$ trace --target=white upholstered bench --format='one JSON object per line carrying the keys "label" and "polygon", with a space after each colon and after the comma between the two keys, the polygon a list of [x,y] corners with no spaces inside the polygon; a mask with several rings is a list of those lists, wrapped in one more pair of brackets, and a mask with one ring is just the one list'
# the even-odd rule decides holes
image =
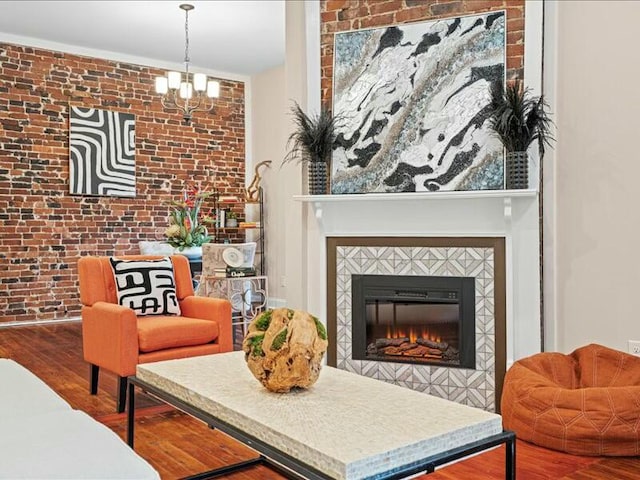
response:
{"label": "white upholstered bench", "polygon": [[114,480],[137,479],[159,480],[159,474],[143,459],[132,450],[112,431],[83,412],[75,410],[42,381],[28,370],[12,360],[0,359],[0,381],[3,386],[0,396],[0,479],[107,479]]}

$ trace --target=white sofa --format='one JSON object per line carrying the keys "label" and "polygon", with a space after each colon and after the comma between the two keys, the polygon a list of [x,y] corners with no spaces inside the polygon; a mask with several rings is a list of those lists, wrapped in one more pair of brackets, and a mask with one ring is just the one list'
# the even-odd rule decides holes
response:
{"label": "white sofa", "polygon": [[28,370],[12,360],[0,359],[0,381],[3,386],[0,398],[0,479],[80,479],[87,480],[98,479],[123,480],[127,479],[150,480],[160,480],[159,474],[112,431],[83,412],[75,410],[42,381]]}

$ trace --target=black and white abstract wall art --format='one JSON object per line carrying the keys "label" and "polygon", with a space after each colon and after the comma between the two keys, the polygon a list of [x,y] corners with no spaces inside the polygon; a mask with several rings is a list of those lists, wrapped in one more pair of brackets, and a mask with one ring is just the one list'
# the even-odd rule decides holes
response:
{"label": "black and white abstract wall art", "polygon": [[443,19],[419,23],[340,33],[335,34],[333,92],[333,113],[341,118],[339,132],[332,156],[331,188],[332,194],[499,189],[503,188],[503,150],[500,142],[488,129],[491,83],[505,81],[505,11],[498,11],[485,14]]}
{"label": "black and white abstract wall art", "polygon": [[136,192],[135,177],[135,116],[131,114],[71,106],[70,111],[70,194],[128,197],[134,197]]}

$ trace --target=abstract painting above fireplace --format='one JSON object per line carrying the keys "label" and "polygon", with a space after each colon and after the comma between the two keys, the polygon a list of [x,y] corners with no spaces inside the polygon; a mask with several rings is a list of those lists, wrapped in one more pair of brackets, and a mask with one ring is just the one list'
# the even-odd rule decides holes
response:
{"label": "abstract painting above fireplace", "polygon": [[331,190],[333,194],[454,190],[503,189],[503,156],[501,143],[488,131],[488,110],[490,106],[490,84],[504,81],[505,49],[505,11],[495,11],[484,14],[442,19],[426,22],[337,33],[335,37],[333,113],[340,119],[337,139],[332,157]]}

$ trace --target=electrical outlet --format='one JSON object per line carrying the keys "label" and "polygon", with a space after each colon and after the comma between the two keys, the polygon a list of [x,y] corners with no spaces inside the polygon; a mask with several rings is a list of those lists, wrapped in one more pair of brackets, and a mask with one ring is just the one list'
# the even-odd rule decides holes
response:
{"label": "electrical outlet", "polygon": [[640,341],[636,341],[630,340],[628,342],[628,352],[634,355],[636,355],[640,356]]}

